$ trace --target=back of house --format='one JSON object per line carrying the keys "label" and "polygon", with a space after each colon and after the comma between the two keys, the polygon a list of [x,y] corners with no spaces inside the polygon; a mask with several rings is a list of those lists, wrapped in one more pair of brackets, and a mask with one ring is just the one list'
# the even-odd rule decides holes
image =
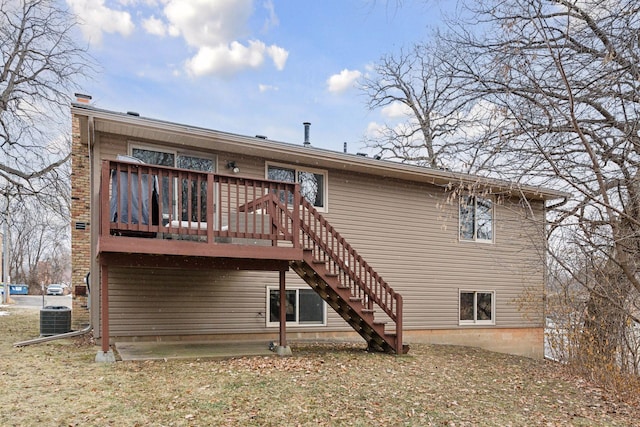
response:
{"label": "back of house", "polygon": [[[108,344],[120,340],[277,340],[284,314],[288,339],[360,339],[376,333],[376,324],[399,325],[399,331],[382,330],[381,335],[398,333],[400,342],[456,344],[543,358],[543,314],[545,223],[545,202],[563,196],[557,192],[531,187],[521,187],[477,177],[316,148],[311,145],[281,143],[262,137],[249,137],[103,110],[84,104],[73,104],[72,195],[73,327],[92,323],[97,338]],[[367,288],[361,295],[341,293],[341,278]],[[319,256],[306,247],[310,241],[330,262],[315,266]],[[370,310],[375,320],[353,320],[358,316],[366,318]],[[350,303],[362,304],[356,315]]]}

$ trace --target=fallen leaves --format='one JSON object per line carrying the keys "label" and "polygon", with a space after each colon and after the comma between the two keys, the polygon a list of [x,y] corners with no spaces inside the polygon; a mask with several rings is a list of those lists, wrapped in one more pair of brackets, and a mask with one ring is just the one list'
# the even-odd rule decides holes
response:
{"label": "fallen leaves", "polygon": [[[0,390],[6,391],[7,401],[0,408],[0,425],[121,425],[194,426],[198,425],[309,426],[353,425],[370,426],[409,425],[432,426],[519,425],[633,425],[639,417],[637,408],[620,402],[601,390],[566,374],[560,365],[462,347],[413,345],[410,355],[399,357],[365,352],[362,344],[292,343],[293,357],[243,357],[219,361],[148,361],[98,365],[92,362],[96,349],[92,344],[81,345],[60,341],[15,350],[9,346],[23,336],[0,335],[0,351],[3,356],[0,371]],[[13,318],[15,328],[27,336],[37,329],[37,317],[25,315],[0,317],[0,330],[6,330],[3,322]]]}

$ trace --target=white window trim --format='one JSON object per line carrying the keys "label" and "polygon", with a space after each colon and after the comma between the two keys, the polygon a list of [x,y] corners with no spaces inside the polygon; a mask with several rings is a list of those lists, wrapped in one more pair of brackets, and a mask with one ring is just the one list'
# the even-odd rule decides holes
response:
{"label": "white window trim", "polygon": [[[459,289],[458,296],[458,321],[460,326],[470,326],[495,325],[496,303],[496,292],[493,290],[481,290],[463,289]],[[492,307],[491,320],[476,320],[477,318],[476,308],[477,308],[477,293],[488,293],[492,295]],[[464,320],[460,319],[461,299],[461,293],[474,293],[474,320]]]}
{"label": "white window trim", "polygon": [[462,218],[460,214],[460,208],[462,204],[462,198],[466,196],[460,196],[459,200],[458,209],[458,218],[459,222],[458,227],[458,238],[459,242],[473,243],[490,244],[494,244],[496,239],[496,227],[495,229],[496,220],[495,199],[491,196],[470,196],[474,198],[474,210],[477,209],[476,206],[477,202],[475,201],[478,197],[486,199],[491,200],[492,204],[491,214],[492,216],[492,239],[477,239],[477,230],[474,223],[474,235],[473,239],[465,239],[461,237],[460,231],[462,223]]}
{"label": "white window trim", "polygon": [[[322,323],[300,323],[297,321],[293,322],[289,321],[285,322],[288,328],[289,326],[302,328],[325,327],[327,326],[327,303],[323,299],[323,316]],[[279,322],[270,322],[270,290],[279,290],[279,286],[266,286],[266,309],[265,313],[266,327],[270,328],[273,327],[279,327]],[[293,287],[286,286],[286,291],[303,289],[301,290],[311,289],[309,286],[291,286]],[[299,293],[296,293],[298,299],[296,306],[299,311]],[[299,317],[299,312],[295,314],[297,320]]]}
{"label": "white window trim", "polygon": [[323,169],[319,169],[303,166],[298,166],[290,164],[285,163],[273,162],[265,162],[265,179],[268,179],[268,172],[269,166],[281,167],[286,169],[290,169],[295,171],[296,183],[299,171],[306,172],[322,175],[324,180],[323,196],[324,206],[322,207],[315,207],[318,211],[324,213],[328,212],[328,171]]}

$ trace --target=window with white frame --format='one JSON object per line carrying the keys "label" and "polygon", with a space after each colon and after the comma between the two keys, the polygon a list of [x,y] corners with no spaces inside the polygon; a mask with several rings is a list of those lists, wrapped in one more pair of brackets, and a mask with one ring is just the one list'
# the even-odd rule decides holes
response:
{"label": "window with white frame", "polygon": [[302,196],[320,211],[326,211],[327,205],[326,201],[327,195],[326,182],[327,184],[327,171],[277,164],[267,164],[267,179],[271,180],[288,182],[299,183]]}
{"label": "window with white frame", "polygon": [[[203,172],[216,172],[216,156],[203,153],[179,151],[162,147],[130,144],[130,155],[148,164],[180,168]],[[181,183],[173,182],[173,190],[174,196],[179,189],[182,194],[182,206],[177,206],[177,198],[170,203],[168,199],[169,195],[169,179],[165,176],[162,180],[163,208],[163,217],[167,218],[171,217],[183,221],[196,221],[206,222],[207,216],[206,210],[207,182],[200,183],[200,211],[197,207],[198,201],[195,195],[197,190],[194,182],[189,183],[185,181]],[[191,185],[192,198],[189,202],[187,196],[189,192],[189,185]],[[169,213],[172,206],[173,212]],[[190,210],[191,217],[187,214]]]}
{"label": "window with white frame", "polygon": [[[287,325],[312,326],[322,326],[326,325],[326,304],[316,292],[309,288],[290,288],[285,291],[286,311],[286,319]],[[267,326],[278,326],[280,319],[280,292],[278,288],[267,287]]]}
{"label": "window with white frame", "polygon": [[462,325],[491,325],[495,324],[495,291],[471,291],[461,290],[459,293],[459,323]]}
{"label": "window with white frame", "polygon": [[460,240],[471,241],[492,242],[494,238],[493,233],[494,213],[493,202],[490,198],[486,198],[475,196],[464,196],[460,198],[459,221],[460,233],[459,231]]}

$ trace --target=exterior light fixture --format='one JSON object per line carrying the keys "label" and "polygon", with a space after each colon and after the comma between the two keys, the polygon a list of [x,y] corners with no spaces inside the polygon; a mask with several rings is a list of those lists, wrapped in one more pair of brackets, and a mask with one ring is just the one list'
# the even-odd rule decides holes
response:
{"label": "exterior light fixture", "polygon": [[231,170],[234,174],[236,174],[240,172],[240,168],[237,165],[235,161],[228,161],[226,167]]}

